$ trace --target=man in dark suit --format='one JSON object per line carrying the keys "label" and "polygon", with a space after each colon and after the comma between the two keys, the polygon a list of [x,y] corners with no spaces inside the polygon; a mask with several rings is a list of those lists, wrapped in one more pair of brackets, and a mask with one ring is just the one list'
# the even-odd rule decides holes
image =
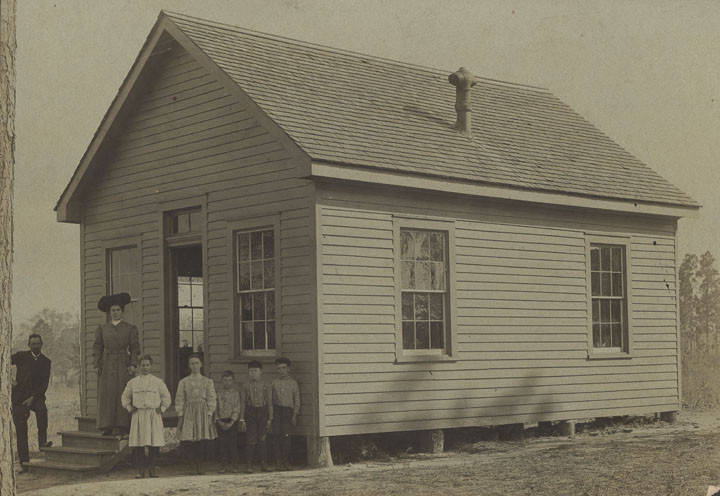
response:
{"label": "man in dark suit", "polygon": [[18,452],[21,464],[21,472],[25,471],[24,464],[29,461],[28,437],[27,421],[31,410],[35,412],[38,431],[38,443],[40,447],[49,447],[52,443],[47,442],[48,415],[45,400],[45,395],[49,382],[50,377],[51,361],[41,352],[42,346],[42,337],[38,334],[31,334],[28,339],[29,350],[15,353],[11,358],[11,363],[17,367],[15,383],[12,388],[12,402],[13,418],[16,429]]}

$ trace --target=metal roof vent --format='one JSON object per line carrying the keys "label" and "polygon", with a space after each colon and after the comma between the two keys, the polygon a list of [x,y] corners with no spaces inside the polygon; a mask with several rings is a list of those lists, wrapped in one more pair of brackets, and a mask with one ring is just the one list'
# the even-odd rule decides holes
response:
{"label": "metal roof vent", "polygon": [[459,70],[449,75],[448,78],[449,82],[456,87],[456,102],[455,107],[457,115],[457,119],[455,127],[461,132],[467,136],[471,135],[472,122],[471,115],[472,110],[471,99],[471,89],[477,82],[476,77],[462,66]]}

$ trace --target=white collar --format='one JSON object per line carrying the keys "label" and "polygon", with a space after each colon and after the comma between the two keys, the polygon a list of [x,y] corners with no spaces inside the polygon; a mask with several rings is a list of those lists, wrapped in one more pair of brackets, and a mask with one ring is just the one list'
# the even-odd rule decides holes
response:
{"label": "white collar", "polygon": [[121,321],[122,323],[122,319],[120,319],[115,321],[116,320],[111,321],[111,322],[113,326],[117,326]]}
{"label": "white collar", "polygon": [[36,361],[41,355],[43,353],[41,352],[36,355],[31,349],[31,354]]}

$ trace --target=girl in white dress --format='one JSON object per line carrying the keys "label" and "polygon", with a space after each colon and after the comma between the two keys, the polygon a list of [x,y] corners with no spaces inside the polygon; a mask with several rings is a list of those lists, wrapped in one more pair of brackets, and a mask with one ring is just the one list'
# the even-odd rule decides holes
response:
{"label": "girl in white dress", "polygon": [[[155,460],[160,448],[165,445],[162,414],[171,405],[171,396],[164,382],[150,373],[153,358],[149,355],[145,355],[140,358],[139,374],[128,382],[122,394],[121,399],[122,406],[131,413],[129,440],[129,446],[133,448],[136,466],[138,470],[137,478],[145,477],[146,468],[150,477],[157,477],[155,469]],[[148,452],[146,456],[146,447]]]}
{"label": "girl in white dress", "polygon": [[175,402],[178,418],[177,437],[185,446],[194,461],[196,473],[202,474],[202,462],[206,455],[208,441],[218,438],[213,419],[217,403],[216,393],[213,380],[201,374],[202,361],[198,355],[191,355],[188,362],[191,373],[179,382]]}

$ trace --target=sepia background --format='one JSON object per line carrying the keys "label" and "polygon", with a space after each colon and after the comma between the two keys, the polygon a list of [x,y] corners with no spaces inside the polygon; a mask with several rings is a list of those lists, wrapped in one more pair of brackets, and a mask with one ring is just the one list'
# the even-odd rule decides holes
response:
{"label": "sepia background", "polygon": [[453,72],[462,66],[479,76],[547,88],[611,138],[703,205],[698,218],[681,220],[677,251],[679,262],[688,254],[719,253],[720,237],[715,221],[720,214],[718,162],[720,158],[720,3],[715,1],[672,2],[659,0],[587,1],[538,0],[526,1],[448,0],[163,0],[35,0],[17,3],[17,85],[14,291],[13,295],[14,349],[24,348],[27,334],[36,330],[48,337],[46,349],[56,365],[49,401],[55,403],[50,432],[70,427],[77,410],[77,335],[80,292],[78,225],[57,223],[53,209],[162,8],[250,29]]}

